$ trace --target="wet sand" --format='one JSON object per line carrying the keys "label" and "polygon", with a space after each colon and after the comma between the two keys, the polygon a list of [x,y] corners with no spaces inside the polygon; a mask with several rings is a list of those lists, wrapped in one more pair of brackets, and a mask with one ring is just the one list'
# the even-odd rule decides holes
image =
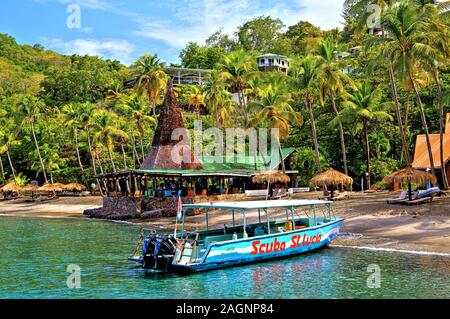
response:
{"label": "wet sand", "polygon": [[[398,197],[399,193],[382,192],[369,194],[356,193],[349,193],[350,199],[335,202],[334,207],[336,215],[346,219],[342,231],[344,233],[360,234],[364,236],[346,236],[336,239],[332,244],[346,246],[369,247],[384,249],[396,249],[408,251],[420,251],[450,254],[450,194],[446,197],[435,198],[432,203],[409,207],[400,205],[388,205],[385,200]],[[19,216],[48,217],[72,217],[85,218],[82,214],[85,209],[101,206],[102,202],[102,197],[63,197],[46,202],[40,203],[28,203],[22,199],[16,200],[0,201],[0,214]],[[175,218],[160,218],[145,221],[139,220],[130,221],[144,226],[171,229],[175,228]],[[209,219],[210,227],[219,227],[230,221],[231,216],[220,212],[211,212]],[[199,229],[203,227],[205,219],[203,215],[186,217],[186,229],[191,230]],[[295,198],[310,199],[317,199],[320,193],[296,194]],[[257,212],[253,211],[247,215],[248,222],[257,221]],[[236,223],[241,220],[237,216]],[[275,219],[276,214],[270,216]],[[281,212],[280,217],[285,215]]]}

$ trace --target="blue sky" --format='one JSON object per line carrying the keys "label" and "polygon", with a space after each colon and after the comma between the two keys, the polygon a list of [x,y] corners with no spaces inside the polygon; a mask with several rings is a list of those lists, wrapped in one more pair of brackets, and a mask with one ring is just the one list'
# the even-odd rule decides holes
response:
{"label": "blue sky", "polygon": [[[42,43],[46,48],[65,54],[90,54],[119,60],[128,65],[144,53],[157,53],[165,62],[179,62],[178,53],[188,41],[197,41],[203,43],[207,37],[220,28],[226,33],[232,34],[239,25],[252,18],[262,15],[269,15],[280,19],[288,26],[294,24],[300,20],[306,20],[325,29],[342,26],[341,10],[344,0],[127,0],[0,0],[0,33],[7,33],[14,37],[22,44]],[[77,4],[80,9],[80,28],[67,28],[67,21],[71,13],[67,11],[70,4]]]}

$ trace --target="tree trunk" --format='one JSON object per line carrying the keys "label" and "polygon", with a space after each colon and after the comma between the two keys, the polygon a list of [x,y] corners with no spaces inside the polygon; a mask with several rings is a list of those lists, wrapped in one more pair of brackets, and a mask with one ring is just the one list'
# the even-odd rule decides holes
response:
{"label": "tree trunk", "polygon": [[317,133],[316,129],[314,116],[312,108],[311,102],[305,99],[305,103],[310,115],[311,128],[314,146],[316,160],[316,164],[318,173],[322,173],[322,169],[320,161],[320,155],[318,145]]}
{"label": "tree trunk", "polygon": [[6,177],[4,169],[2,159],[0,155],[0,166],[2,177],[2,183],[6,183]]}
{"label": "tree trunk", "polygon": [[16,178],[17,178],[15,170],[10,156],[9,150],[6,151],[10,167],[13,175],[14,181],[15,182],[16,182]]}
{"label": "tree trunk", "polygon": [[367,181],[367,189],[370,190],[371,186],[371,174],[370,155],[369,139],[368,134],[368,123],[365,121],[363,125],[364,125],[365,142],[367,154],[367,174],[368,172]]}
{"label": "tree trunk", "polygon": [[278,149],[281,162],[282,170],[283,173],[287,172],[286,171],[284,160],[284,158],[282,152],[281,144],[279,140],[278,141]]}
{"label": "tree trunk", "polygon": [[94,175],[97,175],[96,165],[95,160],[95,158],[93,154],[92,147],[91,143],[90,136],[88,129],[87,130],[87,136],[89,151],[91,159]]}
{"label": "tree trunk", "polygon": [[395,111],[398,124],[400,132],[402,144],[402,147],[404,151],[406,160],[408,165],[411,163],[409,151],[406,140],[406,135],[404,129],[403,131],[403,126],[398,97],[397,88],[391,62],[389,61],[388,65],[389,79],[390,77],[391,92],[393,96],[395,107]]}
{"label": "tree trunk", "polygon": [[441,87],[439,78],[436,72],[434,72],[434,77],[437,85],[438,91],[439,108],[440,134],[440,160],[441,172],[443,181],[443,185],[444,189],[448,189],[449,187],[447,177],[445,164],[444,159],[444,150],[443,143],[444,137],[445,119],[444,108],[442,88]]}
{"label": "tree trunk", "polygon": [[127,169],[126,155],[123,144],[121,144],[121,149],[123,157],[124,167],[125,172]]}
{"label": "tree trunk", "polygon": [[139,165],[141,165],[140,157],[139,156],[137,152],[136,145],[136,140],[134,135],[132,133],[131,137],[132,135],[132,143],[133,151]]}
{"label": "tree trunk", "polygon": [[43,173],[44,177],[45,183],[48,183],[47,175],[46,172],[42,157],[41,156],[39,147],[35,133],[34,125],[33,121],[31,124],[33,137],[34,139],[35,144],[39,159]]}
{"label": "tree trunk", "polygon": [[114,163],[112,153],[110,147],[107,147],[110,160],[114,174],[116,172],[116,168]]}
{"label": "tree trunk", "polygon": [[141,152],[142,156],[142,160],[144,160],[146,155],[144,149],[144,141],[143,143],[144,137],[142,136],[141,135],[140,140]]}
{"label": "tree trunk", "polygon": [[81,160],[79,149],[78,140],[78,136],[77,129],[74,130],[75,144],[76,150],[78,162],[81,170],[81,172],[84,178],[84,168],[82,163]]}
{"label": "tree trunk", "polygon": [[413,78],[412,74],[409,74],[409,78],[416,97],[416,100],[419,107],[421,118],[422,123],[425,134],[427,146],[428,155],[429,157],[430,167],[433,175],[436,177],[436,174],[434,164],[433,155],[431,147],[431,143],[430,141],[428,128],[426,119],[422,102],[420,96]]}
{"label": "tree trunk", "polygon": [[50,180],[53,185],[54,183],[53,176],[51,168],[49,174],[50,172]]}
{"label": "tree trunk", "polygon": [[[341,120],[338,118],[338,123],[340,134],[340,140],[342,156],[343,160],[344,170],[345,174],[348,175],[348,170],[346,152],[345,140],[344,135],[343,126]],[[339,112],[336,105],[335,98],[332,94],[331,97],[332,104],[336,117],[337,117],[339,116]]]}

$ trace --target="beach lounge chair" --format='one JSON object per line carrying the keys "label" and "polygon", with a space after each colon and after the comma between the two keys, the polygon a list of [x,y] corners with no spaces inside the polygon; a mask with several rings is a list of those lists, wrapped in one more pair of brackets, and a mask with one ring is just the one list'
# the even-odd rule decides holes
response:
{"label": "beach lounge chair", "polygon": [[401,205],[405,205],[409,206],[418,205],[426,203],[431,203],[434,197],[435,196],[429,196],[431,197],[417,198],[411,201],[408,200],[400,202]]}
{"label": "beach lounge chair", "polygon": [[248,197],[260,197],[267,196],[268,192],[268,190],[266,189],[264,190],[245,190],[245,195]]}
{"label": "beach lounge chair", "polygon": [[[399,198],[388,200],[387,201],[388,204],[398,204],[404,201],[408,200],[408,192],[404,190],[403,190],[400,195]],[[414,198],[414,193],[413,196]]]}

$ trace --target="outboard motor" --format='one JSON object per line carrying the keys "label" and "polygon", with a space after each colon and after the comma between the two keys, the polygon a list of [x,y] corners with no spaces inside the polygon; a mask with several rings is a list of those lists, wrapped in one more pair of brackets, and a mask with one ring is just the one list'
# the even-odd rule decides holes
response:
{"label": "outboard motor", "polygon": [[158,271],[164,271],[168,269],[173,260],[177,247],[177,241],[173,235],[169,235],[149,234],[144,239],[142,255],[143,255],[143,267],[147,269]]}

